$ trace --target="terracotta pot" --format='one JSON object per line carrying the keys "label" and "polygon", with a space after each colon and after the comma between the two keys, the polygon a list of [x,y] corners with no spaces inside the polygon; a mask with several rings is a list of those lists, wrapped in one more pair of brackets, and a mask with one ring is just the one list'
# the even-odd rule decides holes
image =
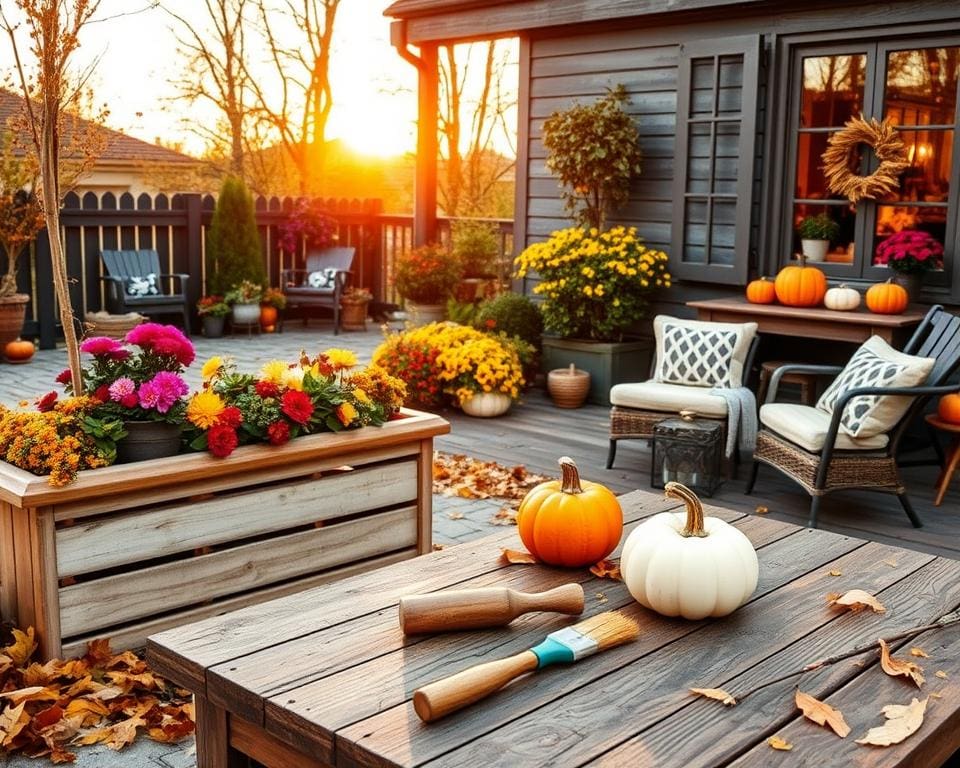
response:
{"label": "terracotta pot", "polygon": [[461,405],[463,412],[471,416],[485,418],[497,417],[506,413],[512,405],[512,400],[508,395],[497,392],[482,392],[476,394],[468,400],[464,401]]}
{"label": "terracotta pot", "polygon": [[591,377],[588,371],[577,369],[572,362],[568,368],[556,369],[548,372],[547,379],[547,389],[555,405],[560,408],[577,408],[583,405],[590,390]]}
{"label": "terracotta pot", "polygon": [[0,349],[2,349],[9,343],[20,337],[24,323],[26,307],[30,297],[26,294],[12,294],[14,295],[0,299]]}
{"label": "terracotta pot", "polygon": [[267,332],[273,332],[275,329],[278,317],[278,311],[276,307],[269,305],[260,305],[260,324],[262,329]]}
{"label": "terracotta pot", "polygon": [[350,301],[343,299],[340,306],[341,314],[340,318],[342,327],[346,330],[366,330],[367,308],[369,301],[365,300],[361,301]]}

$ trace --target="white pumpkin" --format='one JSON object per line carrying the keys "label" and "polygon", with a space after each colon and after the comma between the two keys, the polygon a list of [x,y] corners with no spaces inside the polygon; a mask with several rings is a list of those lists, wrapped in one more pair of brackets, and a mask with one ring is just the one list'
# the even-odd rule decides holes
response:
{"label": "white pumpkin", "polygon": [[718,518],[704,517],[701,502],[692,491],[679,483],[667,482],[665,492],[668,497],[682,499],[686,504],[686,513],[660,513],[638,526],[625,541],[620,564],[622,577],[632,596],[641,604],[665,616],[679,616],[692,620],[727,615],[747,601],[757,586],[759,568],[756,553],[748,538],[739,530]]}
{"label": "white pumpkin", "polygon": [[851,311],[857,308],[861,302],[861,295],[856,289],[848,287],[845,283],[838,286],[827,291],[824,297],[824,304],[826,308],[838,311]]}

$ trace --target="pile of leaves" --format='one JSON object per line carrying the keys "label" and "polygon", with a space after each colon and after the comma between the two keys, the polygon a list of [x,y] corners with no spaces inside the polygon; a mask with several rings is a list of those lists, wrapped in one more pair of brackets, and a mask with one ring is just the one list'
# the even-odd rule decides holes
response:
{"label": "pile of leaves", "polygon": [[484,499],[493,498],[519,503],[530,489],[551,478],[529,472],[521,465],[506,467],[495,462],[477,460],[461,454],[452,455],[435,452],[433,466],[433,492],[441,495],[475,499]]}
{"label": "pile of leaves", "polygon": [[133,742],[141,730],[152,740],[168,743],[176,742],[194,732],[194,714],[189,692],[169,685],[151,671],[145,661],[129,650],[115,655],[106,639],[90,642],[84,657],[67,660],[54,659],[42,664],[30,661],[36,649],[33,627],[23,631],[14,628],[0,632],[0,751],[7,753],[21,752],[32,757],[48,756],[55,763],[73,762],[77,756],[69,749],[74,746],[102,744],[117,751]]}

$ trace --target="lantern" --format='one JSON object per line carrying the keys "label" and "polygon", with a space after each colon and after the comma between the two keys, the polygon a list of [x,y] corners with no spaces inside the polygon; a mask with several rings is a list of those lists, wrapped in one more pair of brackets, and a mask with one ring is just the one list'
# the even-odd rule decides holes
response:
{"label": "lantern", "polygon": [[696,420],[694,412],[682,411],[681,418],[662,421],[654,426],[651,483],[652,487],[663,488],[668,481],[678,482],[707,496],[712,495],[722,481],[721,474],[722,439],[723,429],[719,422],[708,420]]}

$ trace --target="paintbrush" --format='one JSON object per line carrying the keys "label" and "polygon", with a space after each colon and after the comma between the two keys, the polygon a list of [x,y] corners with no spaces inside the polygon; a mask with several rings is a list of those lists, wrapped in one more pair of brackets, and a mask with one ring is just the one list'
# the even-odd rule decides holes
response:
{"label": "paintbrush", "polygon": [[555,663],[571,663],[598,652],[635,640],[639,634],[639,628],[635,621],[618,612],[604,612],[571,626],[550,633],[543,642],[531,649],[507,658],[481,664],[427,685],[414,692],[413,702],[416,713],[424,722],[432,722],[481,699],[498,690],[517,677]]}

